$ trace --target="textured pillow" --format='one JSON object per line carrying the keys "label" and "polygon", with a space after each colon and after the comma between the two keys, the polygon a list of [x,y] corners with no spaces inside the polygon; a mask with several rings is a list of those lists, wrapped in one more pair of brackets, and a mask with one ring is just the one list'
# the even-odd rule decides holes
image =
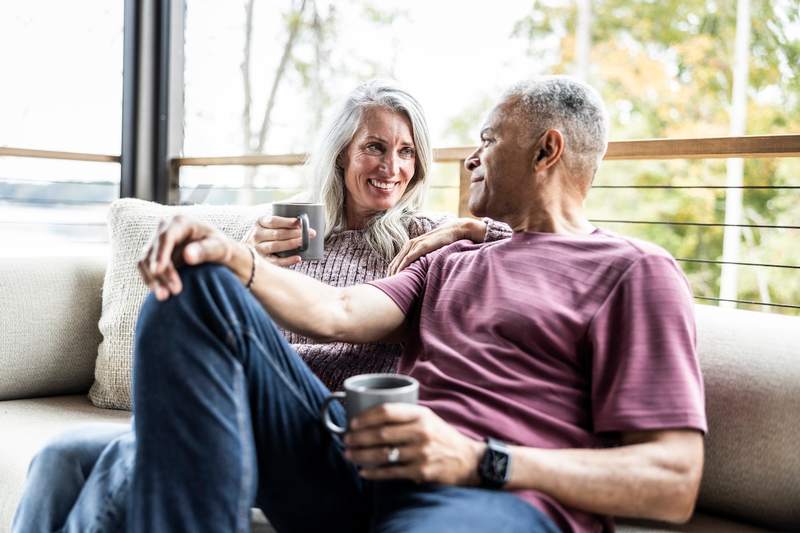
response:
{"label": "textured pillow", "polygon": [[95,369],[95,380],[88,395],[92,402],[97,407],[131,410],[131,386],[134,330],[140,307],[149,291],[142,281],[138,272],[137,265],[145,247],[152,237],[160,220],[180,213],[211,224],[233,239],[242,240],[258,216],[271,213],[271,205],[249,206],[166,206],[135,199],[120,199],[112,204],[108,217],[111,245],[109,264],[106,270],[102,294],[102,313],[99,322],[99,329],[103,339],[99,346]]}

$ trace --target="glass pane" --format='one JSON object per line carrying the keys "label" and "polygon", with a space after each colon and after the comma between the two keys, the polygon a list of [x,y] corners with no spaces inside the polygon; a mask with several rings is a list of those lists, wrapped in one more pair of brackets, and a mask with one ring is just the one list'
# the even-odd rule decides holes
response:
{"label": "glass pane", "polygon": [[[4,76],[0,113],[0,146],[115,155],[120,153],[121,125],[123,25],[123,2],[92,0],[78,2],[36,1],[4,3],[0,20],[0,67]],[[0,159],[0,255],[101,253],[107,246],[106,213],[108,204],[119,195],[119,164],[38,159],[6,156]]]}

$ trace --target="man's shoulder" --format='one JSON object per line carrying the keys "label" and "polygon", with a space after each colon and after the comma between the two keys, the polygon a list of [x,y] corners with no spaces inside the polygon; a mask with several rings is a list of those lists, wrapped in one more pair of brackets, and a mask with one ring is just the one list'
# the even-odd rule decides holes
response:
{"label": "man's shoulder", "polygon": [[609,252],[625,258],[633,262],[646,258],[661,258],[674,261],[673,256],[664,248],[654,243],[641,239],[622,235],[603,229],[598,229],[597,236],[607,244]]}

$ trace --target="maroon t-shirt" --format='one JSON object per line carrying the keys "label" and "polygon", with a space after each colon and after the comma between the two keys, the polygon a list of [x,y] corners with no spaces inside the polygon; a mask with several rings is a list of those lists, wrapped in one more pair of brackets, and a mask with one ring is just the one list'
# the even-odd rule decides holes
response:
{"label": "maroon t-shirt", "polygon": [[[370,282],[389,296],[413,323],[398,370],[420,380],[420,402],[464,433],[480,440],[488,435],[517,445],[545,448],[595,448],[616,444],[618,432],[689,427],[706,432],[703,386],[695,350],[695,329],[691,296],[686,279],[668,253],[657,246],[598,230],[587,236],[569,236],[545,233],[514,233],[511,239],[483,244],[461,241],[425,256],[394,277]],[[547,514],[564,530],[597,531],[614,527],[610,519],[569,508],[539,491],[517,491],[518,495]]]}

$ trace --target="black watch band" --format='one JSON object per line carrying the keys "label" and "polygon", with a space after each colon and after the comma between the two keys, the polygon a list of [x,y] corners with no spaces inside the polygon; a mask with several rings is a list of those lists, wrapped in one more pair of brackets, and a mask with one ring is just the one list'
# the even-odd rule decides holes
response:
{"label": "black watch band", "polygon": [[506,484],[510,477],[511,469],[511,456],[509,447],[505,442],[491,438],[486,438],[487,445],[478,467],[478,472],[482,487],[496,489],[502,488]]}

